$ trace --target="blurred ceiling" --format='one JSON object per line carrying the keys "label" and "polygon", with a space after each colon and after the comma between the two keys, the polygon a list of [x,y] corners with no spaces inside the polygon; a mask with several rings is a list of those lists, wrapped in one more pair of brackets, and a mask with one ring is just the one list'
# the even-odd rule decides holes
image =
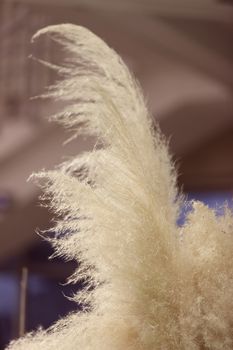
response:
{"label": "blurred ceiling", "polygon": [[[180,160],[181,183],[188,189],[227,189],[233,188],[233,176],[231,168],[222,166],[225,170],[224,176],[219,177],[218,166],[214,166],[216,150],[213,146],[217,144],[229,148],[220,147],[226,156],[224,165],[230,165],[232,161],[233,144],[222,141],[233,138],[233,25],[233,8],[231,1],[204,0],[22,0],[4,0],[0,5],[0,132],[0,191],[9,197],[12,204],[11,210],[0,217],[0,259],[15,253],[31,243],[35,238],[34,229],[37,210],[36,199],[38,195],[38,188],[26,180],[30,174],[43,168],[50,168],[61,161],[62,155],[67,156],[91,147],[92,140],[79,140],[64,147],[60,146],[67,136],[58,126],[48,124],[42,116],[50,114],[54,108],[49,102],[28,101],[29,96],[39,95],[43,88],[54,80],[53,74],[33,61],[28,61],[27,57],[31,52],[37,57],[49,60],[56,60],[57,53],[51,42],[45,38],[33,47],[29,46],[30,38],[39,28],[50,24],[70,22],[86,26],[100,36],[122,56],[141,83],[152,112],[165,134],[171,137],[171,150]],[[48,224],[48,216],[45,212],[38,220],[36,226],[43,227]],[[202,167],[206,159],[213,160],[207,171]],[[212,177],[216,177],[216,181],[209,181],[212,185],[208,187],[208,180]],[[199,182],[203,178],[205,172],[205,181]]]}

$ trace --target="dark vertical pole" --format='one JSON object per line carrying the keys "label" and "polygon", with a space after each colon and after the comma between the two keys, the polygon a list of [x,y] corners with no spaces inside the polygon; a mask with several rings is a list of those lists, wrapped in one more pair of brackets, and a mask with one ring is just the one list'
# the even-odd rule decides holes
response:
{"label": "dark vertical pole", "polygon": [[26,305],[27,293],[28,275],[28,269],[25,267],[23,267],[22,270],[21,280],[20,287],[20,291],[19,310],[19,335],[20,337],[24,335],[25,333],[25,329],[26,311]]}

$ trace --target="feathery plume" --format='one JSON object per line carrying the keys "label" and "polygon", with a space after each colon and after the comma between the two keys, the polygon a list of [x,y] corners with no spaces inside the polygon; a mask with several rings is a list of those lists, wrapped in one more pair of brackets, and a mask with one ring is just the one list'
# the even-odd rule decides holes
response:
{"label": "feathery plume", "polygon": [[69,24],[48,27],[39,31],[32,40],[46,34],[63,46],[69,56],[62,66],[50,65],[61,74],[61,80],[49,88],[45,96],[66,103],[66,107],[52,118],[73,130],[75,138],[80,133],[97,136],[97,146],[93,150],[62,164],[55,170],[40,173],[35,176],[42,180],[46,198],[50,200],[50,206],[59,219],[54,228],[56,235],[50,240],[57,254],[69,259],[76,259],[79,263],[77,270],[70,278],[70,282],[85,281],[85,288],[73,297],[77,302],[87,306],[85,312],[72,314],[59,321],[48,330],[39,330],[11,343],[7,350],[75,350],[164,350],[233,349],[233,343],[233,221],[232,214],[227,208],[223,217],[217,218],[215,213],[199,202],[193,203],[193,209],[182,228],[176,224],[183,204],[176,185],[176,173],[166,143],[157,126],[153,125],[145,104],[140,88],[119,56],[99,38],[85,28]]}

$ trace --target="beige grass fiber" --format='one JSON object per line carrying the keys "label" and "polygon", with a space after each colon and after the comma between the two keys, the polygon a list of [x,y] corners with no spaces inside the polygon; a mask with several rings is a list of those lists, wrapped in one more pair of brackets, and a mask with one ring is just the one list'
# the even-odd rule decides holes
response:
{"label": "beige grass fiber", "polygon": [[34,36],[34,40],[43,35],[49,36],[64,48],[67,58],[61,66],[51,65],[60,75],[60,80],[45,92],[45,96],[65,103],[66,108],[52,118],[73,130],[75,136],[81,133],[98,137],[96,148],[62,164],[54,170],[36,174],[57,220],[53,229],[56,233],[55,237],[49,238],[57,254],[69,259],[75,259],[81,263],[69,282],[85,281],[85,289],[73,298],[78,302],[87,305],[83,313],[74,313],[59,321],[48,330],[39,330],[11,343],[7,350],[166,350],[233,349],[233,214],[227,207],[223,216],[217,217],[215,212],[200,202],[193,202],[193,207],[182,228],[176,224],[185,201],[177,189],[176,171],[168,151],[167,142],[153,123],[146,106],[140,88],[119,56],[98,37],[85,28],[70,24],[64,24],[43,28]]}

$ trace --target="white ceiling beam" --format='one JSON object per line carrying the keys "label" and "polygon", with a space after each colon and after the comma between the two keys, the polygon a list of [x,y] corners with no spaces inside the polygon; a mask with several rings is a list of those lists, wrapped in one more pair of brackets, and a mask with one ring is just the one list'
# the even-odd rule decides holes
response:
{"label": "white ceiling beam", "polygon": [[0,185],[7,193],[14,194],[14,198],[17,203],[23,205],[32,199],[38,190],[36,185],[31,181],[27,182],[28,177],[33,173],[41,171],[43,169],[49,169],[54,168],[54,166],[64,160],[63,156],[70,157],[93,147],[93,140],[90,138],[85,139],[81,137],[74,141],[69,143],[64,147],[64,141],[69,138],[65,133],[63,128],[62,128],[55,125],[47,130],[45,128],[25,147],[24,147],[19,151],[15,148],[15,154],[1,162]]}

